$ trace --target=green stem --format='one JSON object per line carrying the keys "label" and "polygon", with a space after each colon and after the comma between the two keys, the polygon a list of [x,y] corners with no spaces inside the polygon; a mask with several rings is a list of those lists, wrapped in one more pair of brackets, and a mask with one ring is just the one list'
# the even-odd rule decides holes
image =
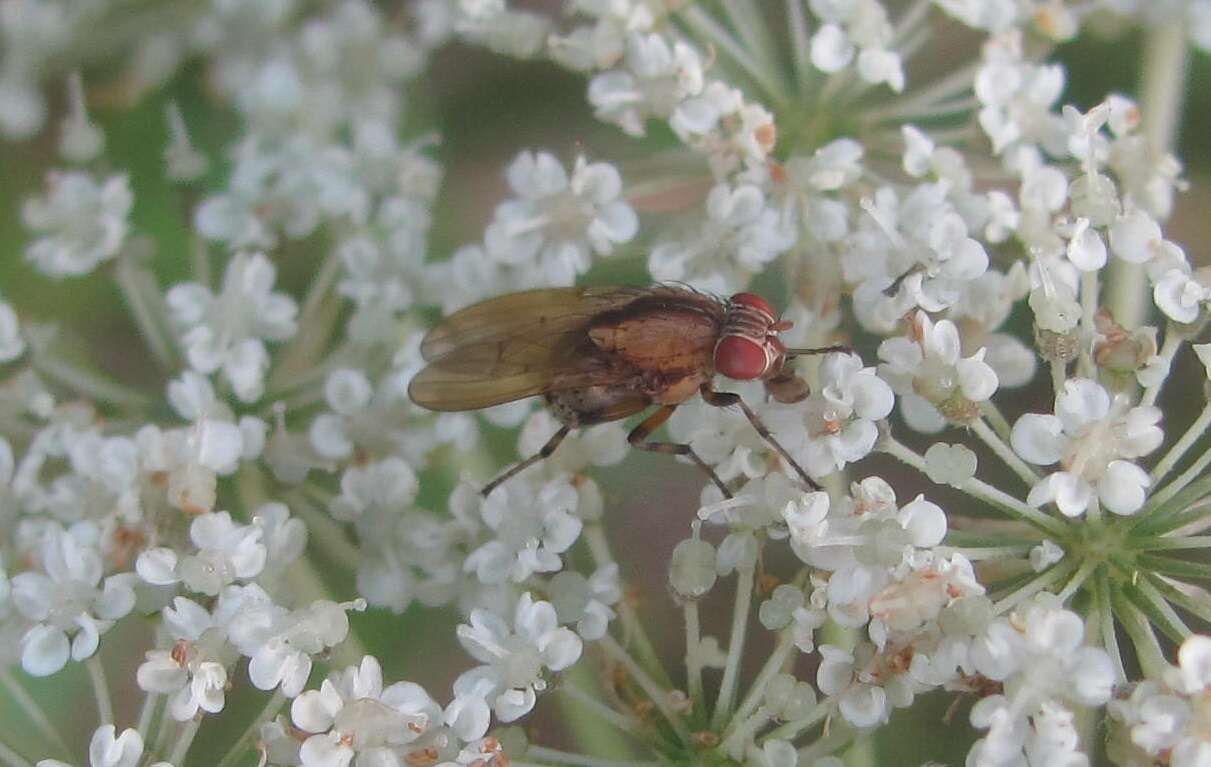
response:
{"label": "green stem", "polygon": [[[959,490],[996,507],[1008,514],[1029,523],[1054,537],[1064,537],[1066,533],[1065,524],[1030,506],[1016,498],[976,478],[972,477],[963,483]],[[889,435],[885,435],[880,444],[882,450],[928,476],[924,457]]]}
{"label": "green stem", "polygon": [[737,590],[734,605],[732,623],[727,656],[720,688],[711,722],[713,729],[720,730],[730,716],[734,705],[741,661],[745,644],[749,614],[751,607],[755,570],[755,562],[738,568]]}
{"label": "green stem", "polygon": [[0,762],[9,767],[32,767],[31,763],[20,755],[17,751],[0,740]]}
{"label": "green stem", "polygon": [[733,723],[737,720],[747,717],[750,712],[755,709],[762,700],[766,687],[782,670],[791,652],[795,648],[794,641],[794,623],[781,631],[777,642],[769,657],[743,699],[733,718]]}
{"label": "green stem", "polygon": [[1024,584],[1000,599],[995,604],[994,609],[997,614],[1003,613],[1020,603],[1069,576],[1077,568],[1074,563],[1062,562],[1035,576]]}
{"label": "green stem", "polygon": [[624,668],[649,698],[656,708],[674,729],[683,744],[690,744],[691,735],[680,714],[673,709],[670,703],[670,691],[657,683],[621,645],[608,634],[597,642],[605,653]]}
{"label": "green stem", "polygon": [[[672,688],[672,684],[634,607],[624,599],[616,606],[627,643],[636,653],[643,666],[663,684]],[[597,523],[585,525],[583,537],[589,548],[595,564],[599,568],[615,562],[602,526]]]}
{"label": "green stem", "polygon": [[683,610],[686,634],[686,649],[685,662],[687,670],[687,681],[688,693],[695,715],[706,713],[706,704],[703,686],[703,669],[700,650],[701,638],[701,630],[698,606],[696,601],[688,600],[683,604]]}
{"label": "green stem", "polygon": [[1102,645],[1109,655],[1114,665],[1116,676],[1120,683],[1125,682],[1127,677],[1116,634],[1114,613],[1111,607],[1110,596],[1110,582],[1107,570],[1103,568],[1098,571],[1095,597],[1098,613],[1098,623],[1100,630]]}
{"label": "green stem", "polygon": [[104,669],[97,654],[94,654],[86,660],[85,665],[89,675],[98,711],[99,722],[103,725],[113,724],[114,720],[112,699],[110,693]]}
{"label": "green stem", "polygon": [[71,753],[71,749],[67,746],[60,733],[44,710],[12,673],[6,668],[0,667],[0,684],[31,720],[44,738],[58,750],[61,756],[68,757]]}
{"label": "green stem", "polygon": [[289,699],[279,690],[275,691],[273,695],[255,718],[233,744],[219,762],[217,767],[232,767],[244,755],[246,746],[256,735],[261,725],[275,717]]}
{"label": "green stem", "polygon": [[174,339],[169,329],[170,324],[167,306],[150,272],[145,268],[135,264],[128,258],[122,258],[118,264],[115,277],[133,319],[138,327],[147,346],[163,369],[173,370],[178,364]]}
{"label": "green stem", "polygon": [[797,738],[800,734],[826,718],[833,709],[832,703],[824,701],[819,703],[803,718],[786,722],[765,735],[762,741],[780,739],[791,741]]}
{"label": "green stem", "polygon": [[1182,458],[1189,449],[1205,432],[1211,424],[1211,403],[1207,403],[1197,418],[1155,466],[1150,473],[1153,486],[1157,486],[1168,474]]}
{"label": "green stem", "polygon": [[[1186,38],[1186,29],[1179,20],[1152,28],[1146,31],[1143,70],[1140,89],[1143,120],[1142,131],[1150,149],[1157,154],[1168,152],[1174,145],[1181,119],[1190,47]],[[1114,258],[1110,272],[1109,304],[1117,322],[1130,329],[1142,326],[1151,312],[1145,271],[1142,265],[1130,264]]]}
{"label": "green stem", "polygon": [[1135,649],[1145,676],[1158,679],[1168,666],[1162,650],[1147,618],[1141,611],[1121,594],[1114,594],[1113,599],[1116,614],[1131,640]]}
{"label": "green stem", "polygon": [[1164,360],[1168,371],[1164,378],[1145,390],[1140,401],[1140,406],[1152,406],[1158,397],[1161,390],[1171,374],[1171,364],[1174,357],[1180,348],[1184,338],[1183,334],[1177,331],[1171,322],[1166,328],[1165,337],[1160,350],[1157,355]]}
{"label": "green stem", "polygon": [[977,419],[970,424],[971,430],[989,447],[994,451],[1003,462],[1017,474],[1029,487],[1033,487],[1040,479],[1039,475],[1017,456],[1006,442],[999,437],[982,419]]}
{"label": "green stem", "polygon": [[734,61],[757,85],[761,87],[776,105],[785,103],[787,94],[783,92],[776,78],[760,66],[728,31],[698,5],[692,4],[682,8],[678,14],[682,21],[698,35],[714,44],[722,52]]}
{"label": "green stem", "polygon": [[179,732],[168,760],[171,765],[182,765],[203,720],[201,717],[196,717],[184,723]]}

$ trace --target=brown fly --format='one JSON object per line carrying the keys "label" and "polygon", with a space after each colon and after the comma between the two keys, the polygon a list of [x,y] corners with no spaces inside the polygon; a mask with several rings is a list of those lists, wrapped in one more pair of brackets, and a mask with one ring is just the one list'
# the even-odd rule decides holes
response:
{"label": "brown fly", "polygon": [[676,407],[699,393],[708,404],[720,407],[739,406],[757,431],[812,488],[818,485],[774,438],[755,412],[737,394],[715,391],[710,384],[716,373],[738,380],[763,380],[770,395],[780,402],[795,402],[806,396],[807,386],[785,364],[795,355],[844,349],[787,349],[776,336],[791,325],[779,319],[768,302],[753,293],[738,293],[725,300],[674,284],[649,287],[583,287],[540,289],[504,295],[469,306],[449,316],[427,334],[420,349],[427,366],[413,378],[408,391],[414,403],[435,411],[470,411],[541,394],[562,426],[537,453],[512,467],[482,488],[485,496],[505,480],[552,454],[571,429],[630,417],[655,405],[656,409],[628,434],[629,444],[644,450],[685,456],[699,466],[728,498],[732,494],[712,469],[686,444],[650,441],[649,436],[669,419]]}

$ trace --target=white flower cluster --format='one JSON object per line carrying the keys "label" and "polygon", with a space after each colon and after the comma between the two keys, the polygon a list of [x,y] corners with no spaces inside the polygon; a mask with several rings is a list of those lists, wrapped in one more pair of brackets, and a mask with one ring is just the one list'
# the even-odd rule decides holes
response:
{"label": "white flower cluster", "polygon": [[[200,726],[237,721],[229,702],[245,681],[270,703],[224,764],[257,747],[262,765],[424,767],[616,763],[528,742],[517,728],[544,698],[576,700],[634,741],[635,761],[837,767],[849,742],[867,739],[928,691],[972,697],[967,765],[1089,765],[1103,715],[1113,724],[1106,755],[1117,764],[1189,767],[1209,762],[1206,563],[1188,551],[1207,547],[1211,408],[1180,386],[1185,346],[1211,361],[1211,345],[1193,344],[1211,316],[1211,275],[1166,232],[1185,180],[1169,136],[1188,47],[1211,48],[1207,2],[936,0],[899,6],[879,0],[689,3],[672,0],[567,0],[562,15],[496,0],[339,1],[223,0],[175,5],[8,0],[0,3],[0,135],[28,138],[61,113],[44,188],[19,188],[26,266],[62,285],[112,280],[147,351],[72,346],[20,287],[0,299],[0,661],[40,678],[83,663],[101,712],[87,752],[92,767],[184,764]],[[787,351],[771,381],[716,381],[748,409],[674,398],[666,445],[716,473],[692,522],[669,516],[672,494],[639,498],[641,511],[689,532],[654,555],[616,522],[619,490],[592,477],[626,456],[626,429],[614,422],[572,431],[552,454],[481,496],[500,429],[516,429],[518,458],[538,455],[561,424],[523,400],[475,413],[430,413],[408,400],[408,385],[435,352],[422,338],[437,316],[508,291],[571,286],[600,269],[726,296],[751,287],[785,308],[774,327]],[[443,221],[441,138],[420,121],[434,110],[412,102],[439,47],[455,40],[508,56],[547,60],[581,75],[589,112],[638,150],[619,165],[588,151],[520,150],[503,169],[507,190],[479,233],[449,232]],[[1070,74],[1046,53],[1107,16],[1146,28],[1147,110],[1115,93],[1084,111],[1063,103]],[[446,694],[388,677],[352,613],[377,608],[407,643],[433,610],[450,611],[462,664]],[[144,192],[145,168],[125,169],[109,112],[161,89],[169,96],[162,188]],[[133,680],[147,700],[136,728],[116,726],[106,681],[109,631],[140,620],[152,626]],[[673,601],[685,624],[685,671],[664,669],[648,628]],[[737,579],[729,635],[704,636],[703,604],[725,577]],[[969,29],[973,59],[939,68],[935,53],[960,24]],[[671,594],[632,595],[651,556],[667,560]],[[56,749],[54,725],[6,672],[0,680]],[[165,189],[186,208],[181,222],[148,224]],[[194,119],[205,108],[235,127],[223,147]],[[0,760],[28,765],[27,759],[0,725]],[[610,741],[610,735],[574,729],[560,748]],[[202,71],[205,104],[176,84]],[[544,316],[517,337],[542,350]],[[44,89],[64,83],[64,109],[49,109]],[[753,611],[772,642],[747,642]],[[660,390],[661,372],[644,370],[635,385]],[[901,489],[928,478],[932,501]],[[793,653],[813,655],[805,676]]]}

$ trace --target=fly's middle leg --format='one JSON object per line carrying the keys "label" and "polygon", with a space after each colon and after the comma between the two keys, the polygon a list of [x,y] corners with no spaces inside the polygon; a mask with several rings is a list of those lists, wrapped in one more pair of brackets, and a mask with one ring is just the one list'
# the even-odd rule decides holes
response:
{"label": "fly's middle leg", "polygon": [[629,433],[627,439],[632,446],[641,450],[687,457],[706,473],[723,494],[726,499],[734,496],[710,466],[695,453],[690,445],[681,443],[647,441],[648,437],[669,419],[677,405],[664,405],[652,413]]}
{"label": "fly's middle leg", "polygon": [[821,486],[811,478],[801,466],[775,438],[772,433],[756,413],[743,400],[738,394],[727,392],[715,392],[708,383],[702,385],[700,392],[703,398],[708,404],[718,407],[727,407],[738,404],[758,434],[779,453],[782,458],[790,465],[803,481],[815,490],[820,490]]}

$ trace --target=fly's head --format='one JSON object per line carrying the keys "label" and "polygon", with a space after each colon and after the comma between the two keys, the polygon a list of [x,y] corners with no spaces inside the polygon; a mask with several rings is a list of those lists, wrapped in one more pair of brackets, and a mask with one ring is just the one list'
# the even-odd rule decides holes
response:
{"label": "fly's head", "polygon": [[728,300],[723,330],[714,350],[714,365],[718,373],[736,380],[764,380],[771,397],[780,402],[797,402],[807,396],[807,386],[801,379],[786,368],[787,349],[778,337],[778,333],[791,327],[791,323],[778,318],[772,306],[760,296],[750,293],[737,293]]}

